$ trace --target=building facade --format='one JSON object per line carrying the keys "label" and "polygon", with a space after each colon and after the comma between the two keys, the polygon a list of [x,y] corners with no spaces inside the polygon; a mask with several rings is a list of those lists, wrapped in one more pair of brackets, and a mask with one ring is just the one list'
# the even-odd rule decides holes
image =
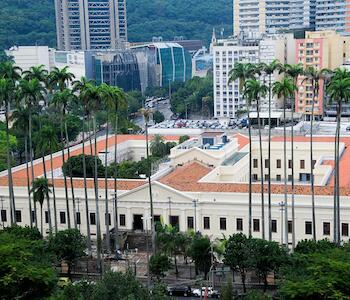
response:
{"label": "building facade", "polygon": [[233,18],[234,22],[234,35],[238,35],[243,32],[251,35],[251,37],[260,33],[276,33],[299,29],[315,29],[316,0],[233,0],[234,14]]}
{"label": "building facade", "polygon": [[317,4],[316,17],[316,31],[327,30],[334,30],[340,33],[348,35],[350,34],[350,0],[331,0],[333,1],[325,0],[316,0]]}
{"label": "building facade", "polygon": [[[309,67],[313,67],[317,70],[328,69],[332,70],[341,66],[350,58],[350,37],[340,35],[334,31],[320,31],[318,32],[307,32],[305,38],[306,39],[296,40],[296,49],[297,63],[301,63],[305,69]],[[301,76],[298,80],[298,93],[296,98],[295,107],[296,112],[304,115],[307,120],[311,114],[313,100],[314,102],[314,116],[319,119],[324,115],[324,109],[326,105],[325,101],[324,84],[323,80],[320,81],[320,92],[316,95],[314,95],[311,80],[305,80],[305,77]]]}
{"label": "building facade", "polygon": [[55,0],[57,41],[58,50],[77,50],[106,49],[113,49],[122,48],[127,41],[127,27],[126,4],[126,0]]}

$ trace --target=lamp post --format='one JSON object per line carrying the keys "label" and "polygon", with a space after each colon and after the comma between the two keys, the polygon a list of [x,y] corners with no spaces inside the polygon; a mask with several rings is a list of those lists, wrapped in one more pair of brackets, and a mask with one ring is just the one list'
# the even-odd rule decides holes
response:
{"label": "lamp post", "polygon": [[152,217],[142,217],[142,221],[143,219],[145,221],[146,233],[146,248],[147,266],[147,279],[148,291],[150,288],[151,283],[150,280],[150,265],[149,248],[149,242],[148,225],[148,220],[152,220]]}
{"label": "lamp post", "polygon": [[3,215],[4,207],[3,206],[4,200],[2,196],[0,196],[1,208],[1,215],[2,227],[4,230],[4,219],[2,213]]}
{"label": "lamp post", "polygon": [[193,199],[195,200],[192,200],[194,207],[194,227],[196,233],[197,231],[197,207],[198,199]]}
{"label": "lamp post", "polygon": [[[279,203],[281,214],[281,243],[283,246],[283,234],[284,234],[283,230],[284,214],[285,203],[283,201]],[[287,245],[286,245],[287,247],[289,246]]]}
{"label": "lamp post", "polygon": [[[80,232],[81,230],[81,222],[80,207],[80,198],[78,198],[76,199],[77,205],[77,213],[78,215],[76,217],[77,221],[79,221],[78,226]],[[79,218],[78,220],[78,216],[79,214]]]}
{"label": "lamp post", "polygon": [[168,197],[169,212],[169,224],[171,224],[171,197]]}

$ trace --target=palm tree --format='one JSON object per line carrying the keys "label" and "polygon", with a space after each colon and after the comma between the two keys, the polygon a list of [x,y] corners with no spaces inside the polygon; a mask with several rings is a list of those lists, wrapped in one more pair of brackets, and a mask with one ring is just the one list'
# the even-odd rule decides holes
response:
{"label": "palm tree", "polygon": [[26,165],[27,187],[28,195],[29,213],[30,227],[32,227],[34,222],[32,214],[31,191],[30,193],[31,188],[30,177],[29,167],[29,163],[28,163],[30,160],[28,156],[28,138],[29,132],[28,128],[29,124],[29,110],[26,108],[24,108],[19,105],[17,105],[17,109],[13,112],[12,116],[12,120],[14,120],[14,122],[13,127],[18,129],[18,130],[23,132],[24,136],[25,157]]}
{"label": "palm tree", "polygon": [[[44,98],[45,89],[44,88],[39,81],[35,77],[35,79],[28,80],[22,79],[19,83],[19,96],[24,102],[24,104],[28,110],[29,114],[28,136],[29,138],[29,154],[31,165],[31,169],[32,181],[34,181],[35,177],[33,159],[34,155],[33,153],[32,132],[32,119],[33,109],[38,103],[38,102]],[[37,218],[36,216],[37,212],[36,207],[36,203],[34,200],[34,220],[36,228],[37,226]]]}
{"label": "palm tree", "polygon": [[5,107],[6,131],[6,139],[7,161],[8,179],[9,197],[11,218],[11,225],[16,224],[15,211],[15,203],[13,187],[12,168],[12,158],[10,144],[9,121],[9,110],[10,102],[13,97],[15,87],[9,79],[2,78],[4,79],[0,79],[0,108],[1,106]]}
{"label": "palm tree", "polygon": [[73,73],[68,72],[68,66],[64,67],[65,68],[60,69],[56,67],[52,70],[49,76],[49,80],[50,80],[49,84],[53,86],[55,86],[55,84],[62,93],[68,85],[73,82],[73,81],[75,77]]}
{"label": "palm tree", "polygon": [[334,242],[338,245],[340,242],[340,192],[339,188],[340,176],[339,166],[340,154],[339,146],[340,140],[340,126],[342,110],[342,104],[350,102],[350,78],[349,73],[345,72],[341,69],[337,69],[334,75],[331,79],[327,87],[327,91],[329,96],[330,102],[337,104],[337,121],[335,139],[335,153],[334,162],[335,160],[334,185]]}
{"label": "palm tree", "polygon": [[271,105],[272,101],[272,93],[273,95],[272,88],[273,88],[272,77],[276,71],[280,68],[280,63],[278,60],[274,60],[269,64],[261,64],[261,69],[263,73],[267,76],[268,76],[268,110],[269,114],[268,119],[268,128],[269,126],[268,135],[268,212],[269,234],[269,241],[272,241],[272,220],[271,211],[272,213],[271,204],[271,115],[272,109]]}
{"label": "palm tree", "polygon": [[260,163],[261,197],[261,203],[262,225],[262,239],[265,239],[265,214],[264,191],[264,173],[263,164],[262,141],[261,131],[260,108],[260,103],[261,97],[265,96],[267,92],[267,87],[259,82],[258,80],[254,79],[248,79],[245,84],[245,96],[250,106],[253,101],[256,102],[257,115],[258,123],[259,141],[260,157]]}
{"label": "palm tree", "polygon": [[148,165],[148,183],[150,202],[151,225],[152,235],[152,251],[154,255],[156,252],[156,247],[155,243],[156,239],[155,225],[154,218],[153,195],[152,193],[151,174],[152,167],[150,158],[148,129],[149,124],[148,124],[150,120],[152,112],[150,109],[144,109],[144,108],[140,110],[140,112],[144,119],[145,125],[146,150],[146,157]]}
{"label": "palm tree", "polygon": [[292,247],[294,250],[295,246],[295,193],[294,164],[294,117],[295,103],[297,96],[298,90],[297,86],[299,76],[304,74],[304,72],[302,64],[290,65],[291,64],[286,64],[280,67],[280,72],[283,72],[293,80],[293,83],[296,88],[292,96],[291,103],[291,117],[292,121],[291,134],[291,157],[292,187]]}
{"label": "palm tree", "polygon": [[43,228],[43,204],[46,197],[48,204],[49,202],[49,195],[51,192],[50,188],[52,184],[49,184],[48,180],[44,178],[38,178],[33,181],[32,191],[31,189],[31,191],[33,194],[34,202],[39,202],[40,206],[41,224],[41,234],[44,235]]}
{"label": "palm tree", "polygon": [[[93,82],[89,81],[83,76],[80,81],[75,81],[73,87],[73,91],[78,93],[78,98],[83,109],[82,140],[83,167],[84,186],[85,204],[85,212],[87,228],[87,245],[89,253],[91,253],[91,240],[90,229],[89,208],[88,200],[87,183],[86,166],[85,143],[85,139],[86,119],[90,119],[91,114],[90,109],[90,103],[91,99],[87,96],[85,92]],[[91,154],[92,156],[92,151]]]}
{"label": "palm tree", "polygon": [[[42,65],[37,65],[39,66],[33,66],[28,69],[30,70],[23,71],[22,76],[23,74],[23,78],[27,80],[36,79],[45,87],[48,87],[49,81],[49,72],[45,69],[43,68],[46,66]],[[45,105],[47,105],[47,101],[45,101]]]}
{"label": "palm tree", "polygon": [[11,165],[12,163],[11,159],[11,155],[9,143],[9,111],[11,103],[13,103],[15,99],[15,89],[17,82],[20,78],[21,69],[13,64],[15,63],[11,61],[5,61],[0,64],[0,77],[2,81],[1,85],[0,106],[4,105],[5,107],[6,128],[7,150],[7,157],[8,177],[10,209],[11,211],[11,223],[16,223],[15,214],[15,198],[13,190],[13,186],[12,171]]}
{"label": "palm tree", "polygon": [[[55,232],[57,232],[57,215],[56,200],[54,180],[53,169],[53,160],[52,155],[53,151],[58,148],[58,142],[55,131],[51,126],[46,126],[42,127],[39,134],[39,138],[37,144],[37,148],[41,150],[44,169],[44,178],[47,179],[45,161],[44,154],[48,152],[50,155],[51,178],[52,186],[53,198],[54,214],[54,218]],[[51,213],[50,202],[47,202],[48,212],[48,217],[50,232],[52,231]]]}
{"label": "palm tree", "polygon": [[273,91],[279,98],[283,98],[283,108],[284,128],[283,126],[284,132],[284,186],[285,192],[284,190],[285,208],[285,239],[286,247],[288,247],[288,200],[287,193],[288,195],[287,178],[287,156],[286,133],[286,100],[292,96],[296,88],[291,79],[287,77],[280,81],[276,81],[273,87]]}
{"label": "palm tree", "polygon": [[[229,84],[237,80],[239,81],[239,90],[242,96],[242,99],[245,100],[244,92],[245,82],[249,79],[255,78],[255,67],[251,64],[236,63],[232,69],[229,74]],[[250,112],[250,107],[248,101],[246,101],[247,110],[248,116],[248,124],[249,146],[249,201],[249,236],[253,235],[252,234],[252,143],[251,128],[251,124],[249,112]]]}
{"label": "palm tree", "polygon": [[[66,89],[65,90],[55,93],[52,100],[52,105],[56,107],[60,111],[61,121],[61,133],[62,153],[63,165],[65,162],[65,150],[66,146],[69,150],[69,142],[65,134],[66,124],[65,119],[68,103],[71,101],[75,101],[75,97],[70,90]],[[63,172],[64,180],[65,193],[66,203],[67,217],[68,227],[70,230],[71,226],[69,204],[67,180],[66,176]],[[72,171],[70,167],[69,169],[70,181],[71,185],[73,205],[74,222],[75,228],[77,228],[75,212],[74,189],[72,177]],[[68,152],[68,161],[70,157],[70,152],[66,151]]]}
{"label": "palm tree", "polygon": [[306,69],[304,73],[305,77],[303,82],[307,82],[311,81],[312,88],[313,92],[313,100],[311,105],[310,126],[310,180],[311,186],[312,218],[312,222],[313,240],[316,240],[316,223],[315,202],[314,179],[314,170],[313,147],[313,136],[315,101],[318,101],[320,88],[320,83],[322,79],[323,81],[324,75],[329,71],[325,69],[319,70],[311,66]]}
{"label": "palm tree", "polygon": [[[97,159],[98,155],[97,148],[97,137],[95,119],[96,121],[96,116],[93,116],[93,128],[95,144],[94,151],[95,151],[94,176],[95,203],[96,209],[96,224],[97,246],[97,264],[102,272],[101,253],[102,244],[101,233],[99,206],[98,183],[98,174]],[[89,83],[87,83],[85,87],[81,92],[80,97],[86,101],[88,110],[92,115],[96,112],[100,105],[102,96],[101,91],[99,88]]]}

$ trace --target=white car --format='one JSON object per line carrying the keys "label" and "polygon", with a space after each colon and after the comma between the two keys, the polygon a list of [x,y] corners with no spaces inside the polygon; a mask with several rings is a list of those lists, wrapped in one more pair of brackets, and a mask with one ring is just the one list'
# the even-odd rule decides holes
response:
{"label": "white car", "polygon": [[216,290],[215,290],[211,287],[205,288],[207,287],[202,287],[202,289],[193,289],[192,291],[192,295],[196,297],[205,296],[206,292],[206,289],[208,289],[208,293],[207,294],[209,298],[220,298],[220,293]]}

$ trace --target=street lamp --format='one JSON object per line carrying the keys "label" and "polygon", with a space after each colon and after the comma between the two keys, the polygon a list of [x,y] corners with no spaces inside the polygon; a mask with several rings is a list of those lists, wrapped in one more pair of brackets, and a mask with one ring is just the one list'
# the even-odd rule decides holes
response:
{"label": "street lamp", "polygon": [[283,246],[283,226],[284,216],[285,204],[283,201],[279,203],[281,214],[281,243]]}
{"label": "street lamp", "polygon": [[192,200],[194,207],[194,227],[196,233],[197,231],[197,207],[198,199],[193,199],[195,200]]}

